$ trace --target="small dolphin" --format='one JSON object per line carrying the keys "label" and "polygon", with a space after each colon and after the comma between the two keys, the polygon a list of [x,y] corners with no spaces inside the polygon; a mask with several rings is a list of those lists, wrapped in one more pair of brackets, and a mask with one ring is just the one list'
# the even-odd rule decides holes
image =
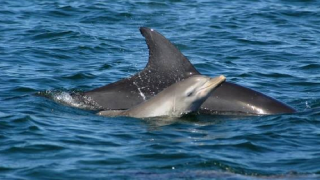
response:
{"label": "small dolphin", "polygon": [[122,110],[111,111],[113,110],[99,112],[98,115],[107,116],[126,116],[138,118],[165,117],[181,117],[182,115],[197,111],[202,104],[219,85],[224,82],[226,78],[222,75],[216,78],[212,78],[202,75],[195,75],[176,83],[170,86],[159,93],[155,96],[148,100],[130,109],[121,111]]}

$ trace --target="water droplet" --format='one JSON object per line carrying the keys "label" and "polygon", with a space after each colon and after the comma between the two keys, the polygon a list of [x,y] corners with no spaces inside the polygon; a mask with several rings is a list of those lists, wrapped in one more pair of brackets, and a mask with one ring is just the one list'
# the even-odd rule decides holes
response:
{"label": "water droplet", "polygon": [[305,102],[306,108],[311,108],[308,103],[307,101]]}

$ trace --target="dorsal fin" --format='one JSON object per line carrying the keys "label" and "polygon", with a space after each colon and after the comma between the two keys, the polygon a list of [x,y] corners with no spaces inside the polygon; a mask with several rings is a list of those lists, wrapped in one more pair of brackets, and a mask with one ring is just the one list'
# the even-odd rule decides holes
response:
{"label": "dorsal fin", "polygon": [[191,74],[199,74],[199,73],[185,56],[167,39],[162,35],[156,31],[152,29],[145,27],[141,27],[140,30],[141,33],[145,38],[149,51],[149,59],[146,68],[149,69],[160,69],[164,72],[168,71],[170,72],[174,71],[178,73],[183,73],[180,75],[188,77]]}

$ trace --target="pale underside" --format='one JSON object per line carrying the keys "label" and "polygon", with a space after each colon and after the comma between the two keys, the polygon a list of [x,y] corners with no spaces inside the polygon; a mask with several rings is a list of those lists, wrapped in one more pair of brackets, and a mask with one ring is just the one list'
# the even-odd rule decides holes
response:
{"label": "pale underside", "polygon": [[160,103],[155,103],[151,104],[151,102],[147,101],[128,110],[108,110],[99,112],[98,115],[106,116],[108,117],[123,116],[127,116],[139,118],[158,117],[179,117],[184,114],[188,114],[188,111],[184,112],[180,112],[176,111],[175,105],[173,100],[167,100],[167,101]]}

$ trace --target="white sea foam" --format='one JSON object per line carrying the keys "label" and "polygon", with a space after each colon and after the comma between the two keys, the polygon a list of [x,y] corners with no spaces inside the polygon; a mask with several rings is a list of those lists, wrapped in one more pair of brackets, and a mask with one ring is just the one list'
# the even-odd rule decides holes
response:
{"label": "white sea foam", "polygon": [[78,99],[73,97],[69,92],[65,92],[61,91],[63,92],[51,92],[51,96],[54,101],[58,103],[73,107],[84,109],[96,109],[97,107],[96,103],[95,103],[90,99],[92,98],[84,97],[83,97],[82,101]]}

